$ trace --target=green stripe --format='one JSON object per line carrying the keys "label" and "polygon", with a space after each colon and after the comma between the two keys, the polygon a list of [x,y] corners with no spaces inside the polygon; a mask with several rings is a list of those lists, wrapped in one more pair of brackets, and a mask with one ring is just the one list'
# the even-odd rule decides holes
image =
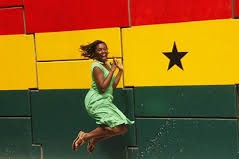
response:
{"label": "green stripe", "polygon": [[237,116],[236,101],[236,86],[232,85],[226,85],[222,86],[177,86],[155,87],[135,87],[135,112],[136,116],[141,117],[223,117],[234,118]]}
{"label": "green stripe", "polygon": [[30,100],[28,91],[20,90],[16,90],[12,91],[0,91],[0,106],[1,110],[0,112],[0,116],[30,116],[30,104],[29,102]]}
{"label": "green stripe", "polygon": [[[238,142],[237,131],[238,126],[236,106],[237,95],[236,86],[232,85],[226,85],[222,86],[196,86],[172,87],[139,87],[123,89],[116,89],[114,96],[114,102],[124,114],[137,123],[129,127],[129,132],[125,135],[112,138],[97,145],[94,155],[101,159],[124,159],[127,154],[130,159],[135,157],[144,159],[151,158],[156,158],[161,155],[164,159],[171,158],[185,159],[194,158],[217,158],[221,159],[225,158],[236,159],[236,154],[238,147]],[[40,149],[31,147],[32,143],[42,145],[44,152],[44,158],[61,159],[66,158],[78,158],[80,153],[81,158],[90,158],[84,147],[77,153],[72,153],[71,144],[79,130],[90,131],[96,127],[95,121],[88,116],[84,106],[84,99],[88,89],[63,89],[61,90],[19,91],[1,91],[0,94],[2,104],[1,106],[3,115],[0,119],[0,125],[2,128],[0,134],[1,138],[0,153],[7,155],[4,150],[9,149],[15,151],[17,157],[29,158],[29,154],[32,153],[32,157],[39,158]],[[10,117],[13,116],[24,116],[27,118],[21,117]],[[31,115],[29,106],[31,103]],[[8,145],[13,142],[15,145]],[[30,121],[32,116],[32,124]],[[157,137],[161,137],[159,141]],[[133,148],[132,153],[130,148]]]}
{"label": "green stripe", "polygon": [[1,118],[0,121],[0,125],[1,129],[0,134],[0,158],[3,159],[17,158],[18,159],[31,159],[32,143],[31,138],[31,123],[30,119],[10,118]]}
{"label": "green stripe", "polygon": [[[79,130],[90,131],[97,127],[94,120],[89,117],[85,109],[84,102],[85,96],[88,90],[81,89],[83,90],[41,90],[38,92],[31,92],[32,116],[33,138],[33,143],[42,143],[44,152],[44,158],[58,159],[63,158],[75,158],[79,157],[79,153],[81,158],[89,158],[88,154],[85,148],[80,149],[78,153],[72,153],[71,146],[72,142],[78,133]],[[115,137],[111,139],[98,144],[94,153],[95,156],[100,159],[124,159],[125,157],[126,151],[125,147],[129,145],[135,145],[136,140],[135,137],[135,130],[130,130],[126,135],[120,136]],[[133,95],[132,90],[129,92],[118,88],[115,92],[115,103],[124,113],[129,112],[127,104],[129,103],[133,103],[132,97]],[[130,129],[134,129],[134,127],[130,127]]]}
{"label": "green stripe", "polygon": [[137,156],[141,159],[156,159],[160,158],[165,159],[227,159],[237,159],[238,145],[238,132],[237,128],[238,120],[234,119],[230,120],[199,120],[195,119],[191,120],[173,119],[136,119],[137,127],[137,134],[139,150]]}

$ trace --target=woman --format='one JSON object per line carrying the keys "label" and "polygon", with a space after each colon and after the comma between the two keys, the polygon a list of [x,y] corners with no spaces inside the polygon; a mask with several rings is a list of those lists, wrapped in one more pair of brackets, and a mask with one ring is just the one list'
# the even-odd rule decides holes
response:
{"label": "woman", "polygon": [[[109,138],[113,136],[125,134],[128,130],[127,125],[135,123],[131,121],[112,103],[113,97],[113,90],[118,84],[120,80],[121,76],[123,72],[123,66],[118,60],[114,59],[110,66],[107,62],[108,49],[106,43],[99,40],[97,40],[87,45],[83,45],[80,47],[83,56],[94,60],[94,61],[91,67],[92,81],[92,87],[87,94],[85,98],[85,106],[87,111],[90,116],[96,120],[96,122],[99,126],[91,132],[86,132],[80,131],[76,138],[73,142],[72,147],[74,151],[75,151],[86,142],[89,141],[87,148],[87,151],[90,153],[94,151],[95,146],[98,142]],[[114,78],[114,73],[117,68],[118,70],[117,74]]]}

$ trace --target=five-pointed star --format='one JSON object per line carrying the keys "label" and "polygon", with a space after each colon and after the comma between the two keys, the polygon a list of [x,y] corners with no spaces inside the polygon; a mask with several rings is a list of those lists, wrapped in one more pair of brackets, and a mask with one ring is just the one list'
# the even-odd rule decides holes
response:
{"label": "five-pointed star", "polygon": [[175,41],[173,47],[172,52],[164,52],[162,53],[170,59],[170,61],[168,66],[168,70],[175,65],[176,65],[183,70],[183,67],[181,62],[181,58],[185,56],[188,52],[178,52],[177,49]]}

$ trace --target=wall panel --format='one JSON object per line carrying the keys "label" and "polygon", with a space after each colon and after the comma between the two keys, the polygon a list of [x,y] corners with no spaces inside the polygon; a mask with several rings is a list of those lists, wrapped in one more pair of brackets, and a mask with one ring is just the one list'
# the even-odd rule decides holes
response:
{"label": "wall panel", "polygon": [[154,159],[158,159],[160,155],[160,157],[164,159],[178,158],[179,159],[203,159],[201,158],[208,159],[216,158],[219,159],[237,159],[238,145],[238,120],[208,119],[142,119],[137,119],[137,136],[139,147],[138,154],[138,158],[147,159],[149,158]]}
{"label": "wall panel", "polygon": [[7,35],[3,36],[0,36],[0,48],[1,52],[0,57],[0,70],[1,74],[0,83],[0,90],[26,90],[30,88],[36,88],[37,86],[36,75],[36,64],[34,46],[34,40],[32,35]]}
{"label": "wall panel", "polygon": [[132,24],[133,26],[138,25],[158,24],[165,23],[171,23],[180,22],[193,21],[206,20],[221,19],[232,18],[232,0],[199,0],[195,1],[189,0],[169,0],[171,1],[165,0],[131,0],[130,8],[131,12]]}
{"label": "wall panel", "polygon": [[[81,147],[78,152],[74,153],[71,148],[72,141],[73,141],[80,130],[86,131],[87,132],[92,130],[97,127],[94,120],[89,117],[85,109],[84,102],[85,96],[88,90],[88,89],[69,90],[65,89],[66,90],[41,90],[38,92],[31,92],[32,116],[33,142],[42,144],[44,152],[44,158],[48,159],[62,159],[69,158],[76,159],[80,157],[83,158],[96,157],[100,159],[121,159],[125,158],[126,154],[126,146],[130,144],[128,133],[124,135],[115,137],[98,144],[97,145],[93,154],[88,154],[86,150],[86,144]],[[128,97],[127,92],[120,89],[115,90],[115,95],[118,99],[114,102],[123,113],[129,113],[129,107],[132,107],[132,105],[125,105],[130,102]],[[130,130],[135,128],[130,126]]]}
{"label": "wall panel", "polygon": [[234,13],[236,18],[239,18],[239,0],[234,0]]}
{"label": "wall panel", "polygon": [[123,29],[123,42],[125,86],[156,86],[189,85],[225,85],[239,83],[239,76],[238,71],[239,67],[237,63],[239,49],[237,39],[239,35],[239,21],[234,19],[229,19],[227,20],[215,20],[196,22],[190,22],[169,24],[138,26]]}
{"label": "wall panel", "polygon": [[0,35],[13,34],[23,34],[25,32],[24,29],[23,13],[22,8],[11,8],[3,9],[4,8],[0,9]]}
{"label": "wall panel", "polygon": [[232,85],[219,86],[213,85],[215,86],[178,86],[154,87],[136,87],[134,92],[135,98],[135,112],[136,116],[143,117],[214,117],[218,117],[237,118],[237,93],[236,86]]}
{"label": "wall panel", "polygon": [[31,120],[28,118],[1,118],[0,121],[0,125],[1,129],[0,134],[0,158],[3,159],[17,158],[18,159],[31,159],[32,146],[31,139],[32,139],[31,132]]}
{"label": "wall panel", "polygon": [[128,0],[120,0],[116,1],[108,0],[99,1],[91,0],[73,0],[69,2],[68,0],[63,0],[59,1],[55,0],[47,1],[49,0],[25,0],[24,2],[26,14],[26,18],[27,30],[28,33],[39,32],[52,32],[56,31],[77,30],[95,28],[102,28],[128,26]]}
{"label": "wall panel", "polygon": [[6,116],[4,117],[11,116],[31,116],[30,109],[30,99],[28,91],[15,90],[13,91],[0,91],[0,106],[1,110],[0,112],[0,116]]}
{"label": "wall panel", "polygon": [[36,43],[37,61],[60,60],[83,59],[84,59],[79,49],[81,45],[85,45],[90,43],[96,40],[101,40],[105,42],[108,46],[109,52],[108,57],[122,57],[121,48],[121,44],[120,29],[118,28],[109,28],[105,29],[96,29],[76,31],[59,32],[45,33],[38,33],[35,35],[36,41]]}
{"label": "wall panel", "polygon": [[0,3],[0,7],[5,7],[16,6],[23,5],[23,0],[1,0]]}

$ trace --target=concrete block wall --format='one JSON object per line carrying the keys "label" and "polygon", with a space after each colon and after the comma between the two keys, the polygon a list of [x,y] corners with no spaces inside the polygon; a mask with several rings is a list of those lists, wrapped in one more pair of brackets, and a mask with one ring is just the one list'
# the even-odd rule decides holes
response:
{"label": "concrete block wall", "polygon": [[[237,86],[239,82],[237,61],[239,48],[237,43],[238,31],[238,0],[215,0],[211,1],[203,0],[194,1],[186,0],[173,1],[163,0],[120,0],[116,1],[106,0],[101,1],[91,0],[64,0],[60,1],[34,0],[1,0],[0,5],[0,66],[1,71],[0,86],[0,142],[0,159],[14,158],[19,159],[85,158],[120,159],[177,158],[182,159],[201,158],[238,159],[238,93]],[[130,118],[136,121],[127,134],[100,143],[93,154],[86,154],[85,146],[76,153],[71,150],[71,143],[80,128],[89,131],[96,126],[93,120],[88,117],[83,105],[84,97],[91,84],[90,69],[91,60],[85,59],[80,55],[79,46],[91,42],[97,39],[105,41],[108,45],[110,53],[108,58],[116,57],[124,64],[124,75],[115,93],[115,104]]]}

